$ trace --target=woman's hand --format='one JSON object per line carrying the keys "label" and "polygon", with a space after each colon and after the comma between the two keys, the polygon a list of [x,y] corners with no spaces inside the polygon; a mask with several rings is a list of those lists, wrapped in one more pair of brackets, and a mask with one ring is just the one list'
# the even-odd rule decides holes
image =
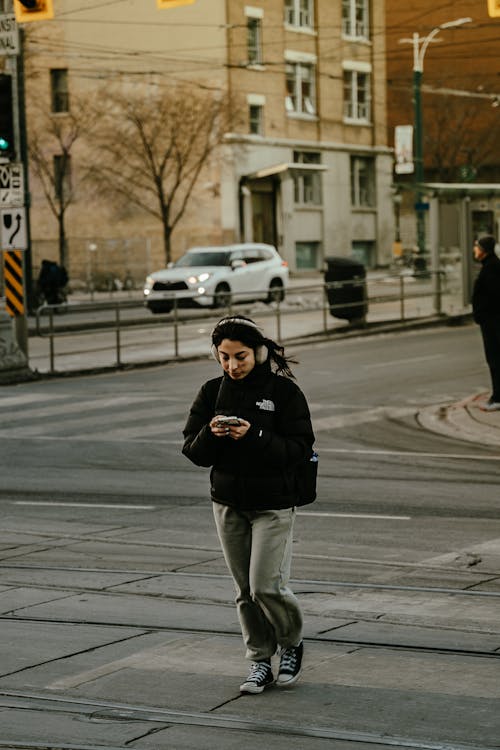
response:
{"label": "woman's hand", "polygon": [[239,417],[239,424],[235,425],[221,424],[220,421],[222,415],[216,415],[209,424],[209,426],[215,437],[226,437],[231,438],[234,440],[239,440],[245,436],[251,426],[249,422]]}

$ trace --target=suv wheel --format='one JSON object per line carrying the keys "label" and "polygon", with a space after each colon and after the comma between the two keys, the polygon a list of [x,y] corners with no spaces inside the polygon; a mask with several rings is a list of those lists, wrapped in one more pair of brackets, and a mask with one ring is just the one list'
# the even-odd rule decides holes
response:
{"label": "suv wheel", "polygon": [[232,299],[232,297],[229,286],[226,284],[219,284],[216,288],[214,293],[213,304],[213,308],[221,308],[230,307]]}
{"label": "suv wheel", "polygon": [[280,279],[273,279],[270,283],[268,294],[266,302],[268,303],[277,302],[281,302],[285,299],[285,294],[282,283]]}

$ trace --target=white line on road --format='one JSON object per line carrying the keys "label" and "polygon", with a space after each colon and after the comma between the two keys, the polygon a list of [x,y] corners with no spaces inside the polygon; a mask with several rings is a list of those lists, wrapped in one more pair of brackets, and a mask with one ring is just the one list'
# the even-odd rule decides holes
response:
{"label": "white line on road", "polygon": [[352,518],[359,518],[381,520],[411,520],[412,516],[397,516],[389,515],[369,514],[357,513],[313,512],[308,512],[298,511],[297,515],[313,517],[329,517]]}
{"label": "white line on road", "polygon": [[420,357],[407,358],[389,361],[380,362],[368,364],[364,364],[361,366],[365,369],[369,369],[392,366],[397,365],[403,364],[408,364],[416,362],[420,362],[443,358],[444,354],[434,354],[436,355],[418,356]]}
{"label": "white line on road", "polygon": [[333,453],[352,454],[369,455],[390,456],[413,457],[422,457],[442,459],[451,459],[495,461],[500,461],[500,455],[485,455],[423,452],[403,451],[396,451],[372,449],[364,449],[326,448],[318,448],[319,453]]}
{"label": "white line on road", "polygon": [[61,502],[37,501],[12,501],[14,505],[35,506],[73,507],[82,508],[103,508],[126,509],[148,510],[152,510],[157,507],[154,505],[139,505],[92,503]]}

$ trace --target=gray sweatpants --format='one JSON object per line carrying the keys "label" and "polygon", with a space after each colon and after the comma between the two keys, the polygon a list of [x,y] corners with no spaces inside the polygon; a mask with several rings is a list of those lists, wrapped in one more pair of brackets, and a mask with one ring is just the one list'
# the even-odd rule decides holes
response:
{"label": "gray sweatpants", "polygon": [[290,574],[295,509],[260,511],[242,511],[214,502],[213,507],[217,530],[226,562],[236,587],[236,602],[243,638],[246,645],[246,658],[256,661],[268,658],[275,654],[278,646],[286,648],[300,644],[302,633],[302,616],[298,602],[288,585]]}

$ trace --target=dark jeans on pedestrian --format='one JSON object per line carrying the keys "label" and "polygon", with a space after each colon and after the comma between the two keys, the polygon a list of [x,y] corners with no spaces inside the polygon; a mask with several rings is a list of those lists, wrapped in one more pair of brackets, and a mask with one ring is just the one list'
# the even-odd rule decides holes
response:
{"label": "dark jeans on pedestrian", "polygon": [[490,371],[492,386],[492,393],[491,400],[500,404],[500,317],[493,317],[493,318],[480,324],[483,341],[486,360]]}

